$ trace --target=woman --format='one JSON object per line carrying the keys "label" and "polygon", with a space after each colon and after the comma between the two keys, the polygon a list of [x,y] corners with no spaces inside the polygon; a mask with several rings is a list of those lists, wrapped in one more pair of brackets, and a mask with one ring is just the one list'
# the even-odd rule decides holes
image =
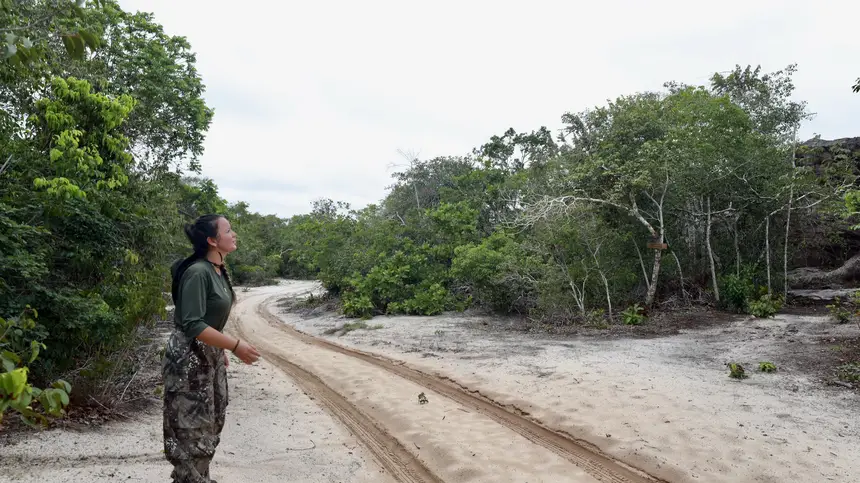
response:
{"label": "woman", "polygon": [[249,344],[222,333],[235,299],[229,276],[224,265],[224,256],[236,250],[236,236],[226,218],[219,215],[205,215],[185,227],[185,232],[193,247],[195,253],[172,266],[172,295],[175,306],[175,328],[168,342],[163,363],[164,389],[164,446],[166,458],[175,466],[171,475],[175,483],[217,483],[209,478],[209,465],[219,441],[225,420],[225,412],[228,401],[226,370],[230,360],[225,350],[230,350],[245,363],[250,364],[258,360],[259,352]]}

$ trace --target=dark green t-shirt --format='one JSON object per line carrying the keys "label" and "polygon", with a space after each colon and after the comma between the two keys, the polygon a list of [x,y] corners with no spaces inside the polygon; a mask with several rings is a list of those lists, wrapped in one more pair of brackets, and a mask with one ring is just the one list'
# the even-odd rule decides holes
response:
{"label": "dark green t-shirt", "polygon": [[233,301],[232,293],[227,282],[211,263],[205,260],[201,260],[190,265],[184,273],[180,281],[178,293],[178,301],[175,314],[175,324],[188,338],[196,338],[207,326],[222,331],[227,321]]}

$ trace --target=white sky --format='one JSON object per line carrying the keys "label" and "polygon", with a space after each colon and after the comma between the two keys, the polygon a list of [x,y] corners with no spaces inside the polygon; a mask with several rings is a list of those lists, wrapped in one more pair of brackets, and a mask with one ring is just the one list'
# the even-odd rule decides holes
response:
{"label": "white sky", "polygon": [[850,91],[860,72],[860,39],[857,35],[860,0],[830,0],[825,2],[761,0],[711,2],[679,1],[568,1],[442,0],[423,2],[377,0],[305,1],[119,0],[124,9],[151,11],[169,34],[186,36],[197,54],[197,66],[207,87],[206,100],[216,110],[202,157],[203,174],[214,179],[229,202],[248,201],[254,211],[288,216],[309,211],[311,201],[322,197],[347,201],[358,207],[381,200],[392,181],[390,164],[403,162],[396,150],[418,153],[421,158],[463,154],[510,127],[526,132],[544,125],[557,130],[563,112],[583,110],[620,95],[659,88],[667,80],[703,85],[714,71],[728,71],[736,65],[761,65],[767,73],[797,62],[795,98],[806,101],[817,116],[800,131],[804,140],[817,133],[826,139],[860,136],[860,95]]}

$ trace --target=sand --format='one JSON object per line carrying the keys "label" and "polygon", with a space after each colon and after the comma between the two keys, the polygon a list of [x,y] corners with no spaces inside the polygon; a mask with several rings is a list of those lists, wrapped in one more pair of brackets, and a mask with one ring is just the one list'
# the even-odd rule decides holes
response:
{"label": "sand", "polygon": [[[544,446],[534,443],[518,432],[498,423],[481,412],[442,396],[428,388],[368,363],[306,343],[272,325],[256,314],[259,304],[284,288],[252,290],[234,312],[241,329],[239,333],[258,347],[267,358],[280,355],[318,377],[321,382],[343,396],[402,445],[400,464],[423,467],[430,475],[421,477],[399,476],[399,481],[444,481],[453,483],[474,481],[511,482],[553,482],[590,483],[598,481],[635,481],[626,479],[613,479],[598,468],[587,471]],[[423,393],[429,402],[421,404],[418,396]],[[293,290],[302,289],[303,285],[292,285]]]}
{"label": "sand", "polygon": [[[856,325],[835,325],[824,317],[782,316],[769,320],[740,319],[735,323],[658,338],[609,340],[573,338],[567,341],[520,334],[482,331],[482,318],[453,315],[434,317],[378,317],[368,323],[384,327],[376,330],[357,330],[340,337],[322,335],[325,330],[343,325],[343,319],[330,314],[308,320],[291,314],[279,314],[285,323],[334,342],[401,360],[422,371],[448,377],[503,404],[515,406],[546,425],[585,440],[609,454],[671,482],[755,482],[860,481],[860,431],[856,422],[860,404],[855,392],[828,388],[793,363],[793,353],[811,338],[858,334]],[[725,362],[742,362],[752,377],[740,382],[728,378]],[[754,372],[759,361],[772,361],[782,369],[773,375]]]}
{"label": "sand", "polygon": [[[857,326],[837,326],[820,317],[782,316],[769,321],[745,320],[651,339],[556,338],[500,331],[488,319],[457,314],[434,317],[379,317],[368,323],[382,328],[324,337],[324,331],[344,325],[344,318],[329,313],[310,318],[279,313],[273,303],[279,294],[301,295],[320,289],[316,283],[286,282],[279,286],[242,291],[229,330],[242,335],[263,350],[264,360],[251,368],[234,361],[230,368],[231,400],[223,441],[213,464],[213,476],[220,481],[369,482],[536,482],[653,481],[649,476],[625,469],[623,462],[668,482],[860,482],[860,432],[855,421],[860,405],[854,392],[827,388],[800,366],[796,355],[810,339],[856,335]],[[0,481],[167,481],[170,468],[161,455],[161,415],[156,407],[133,418],[88,431],[53,430],[32,435],[16,444],[0,448]],[[752,377],[740,382],[728,379],[725,362],[743,362]],[[535,421],[581,442],[554,442]],[[754,372],[758,360],[771,360],[781,369],[772,375]],[[509,420],[487,409],[486,397],[506,406]],[[345,348],[339,351],[325,345],[327,340]],[[292,327],[321,339],[312,339],[293,331]]]}
{"label": "sand", "polygon": [[[212,477],[223,483],[236,482],[272,483],[293,482],[351,482],[384,483],[392,481],[358,441],[282,373],[266,361],[248,367],[234,357],[228,370],[231,398],[221,443],[212,464]],[[27,436],[16,444],[0,448],[0,482],[68,482],[169,481],[171,467],[162,454],[162,420],[160,407],[154,407],[128,421],[116,421],[99,428],[80,431],[50,430]]]}

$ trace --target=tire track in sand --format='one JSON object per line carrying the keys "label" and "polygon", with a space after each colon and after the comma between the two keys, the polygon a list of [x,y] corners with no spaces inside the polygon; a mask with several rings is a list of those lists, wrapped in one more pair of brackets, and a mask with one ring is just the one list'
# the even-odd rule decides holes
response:
{"label": "tire track in sand", "polygon": [[[330,388],[316,376],[288,360],[284,357],[259,345],[255,344],[261,354],[270,362],[283,371],[306,393],[321,403],[324,407],[347,427],[396,481],[407,483],[442,483],[442,481],[431,472],[395,438],[360,411],[344,397]],[[254,341],[242,329],[242,324],[237,321],[231,327],[242,339]]]}
{"label": "tire track in sand", "polygon": [[[302,342],[348,356],[373,365],[440,394],[465,407],[470,408],[517,433],[530,441],[551,451],[582,469],[597,480],[606,483],[667,483],[666,481],[649,475],[645,472],[625,464],[601,452],[587,443],[573,439],[566,435],[552,430],[487,398],[478,392],[470,390],[449,379],[427,374],[407,366],[403,362],[390,359],[374,354],[342,346],[304,333],[290,326],[268,311],[268,305],[274,300],[291,294],[280,293],[267,298],[256,307],[257,314],[271,325]],[[290,363],[276,354],[268,356]]]}

